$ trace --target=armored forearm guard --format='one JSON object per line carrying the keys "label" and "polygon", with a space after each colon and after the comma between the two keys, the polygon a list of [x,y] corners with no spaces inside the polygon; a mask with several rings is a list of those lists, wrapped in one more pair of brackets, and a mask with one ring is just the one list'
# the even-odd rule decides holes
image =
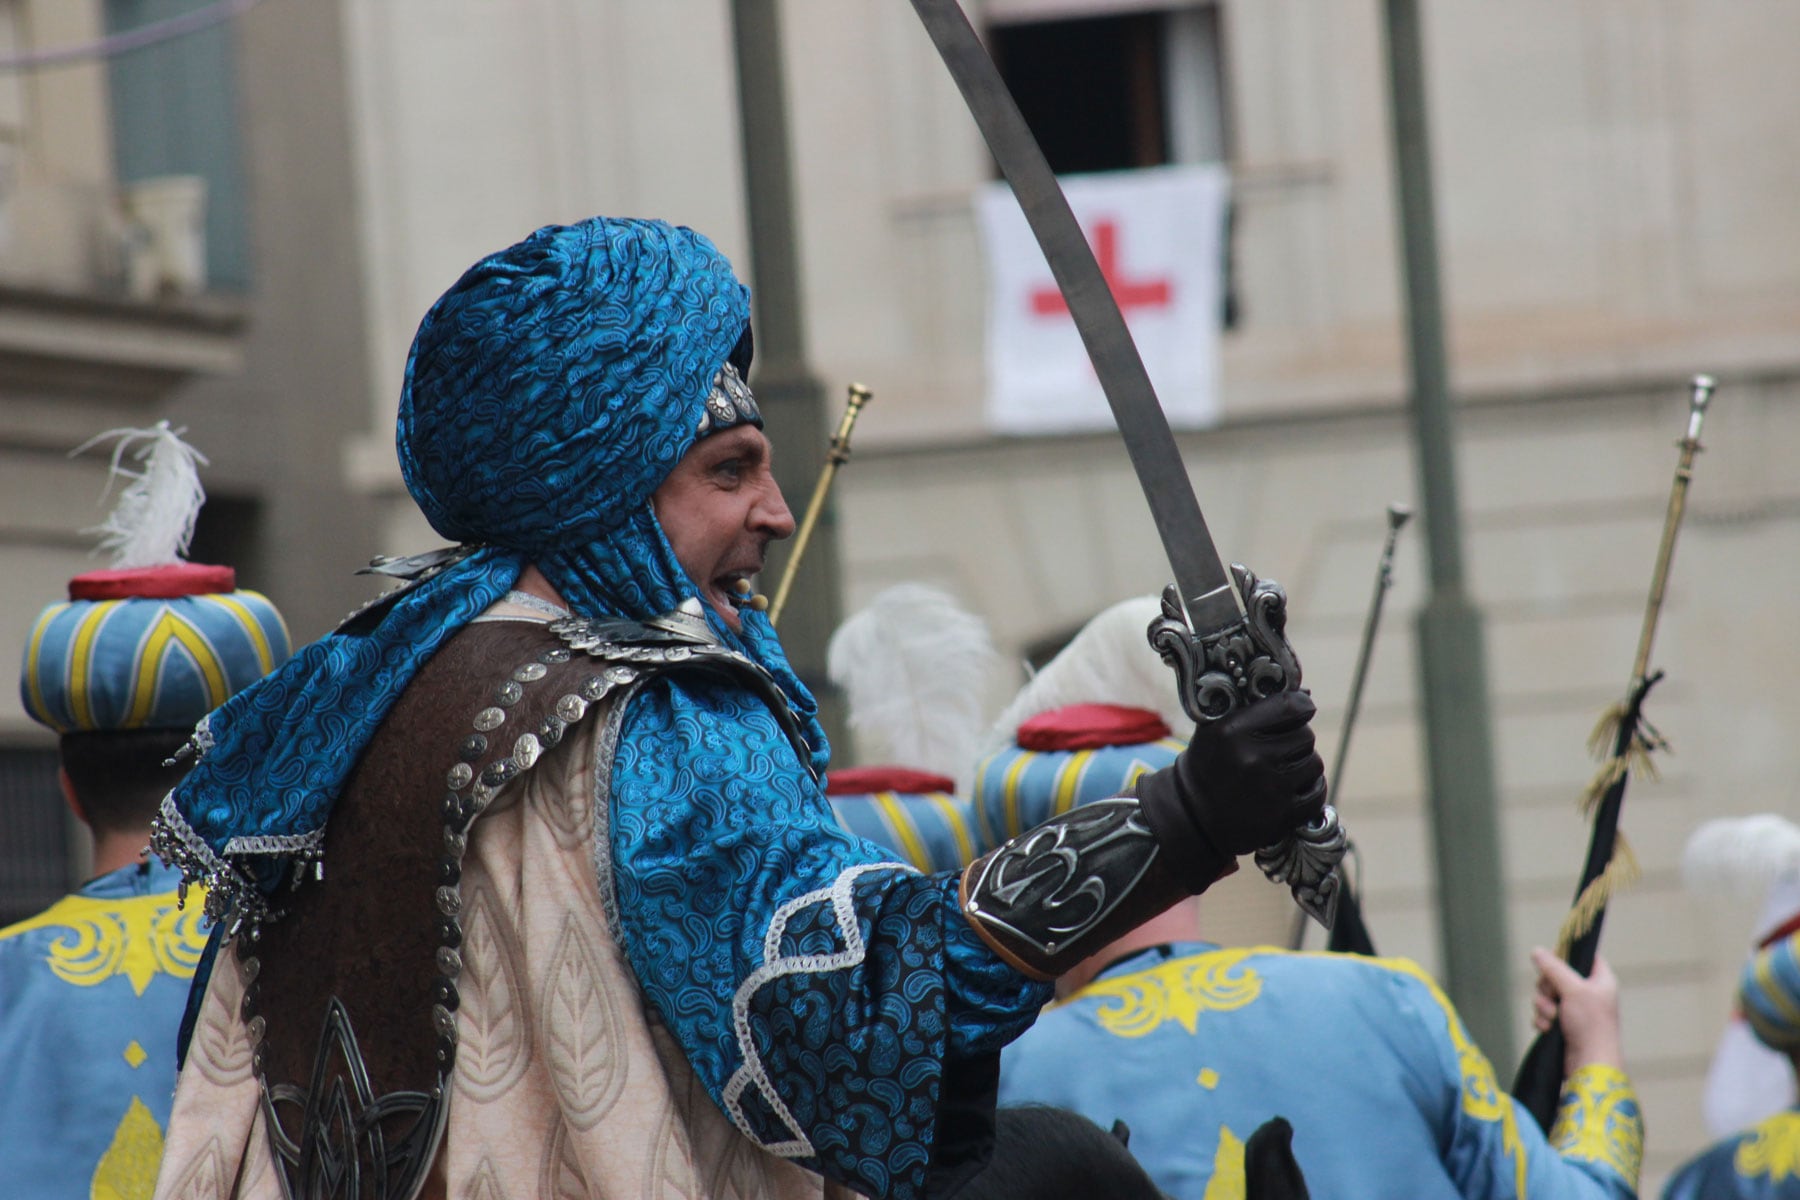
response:
{"label": "armored forearm guard", "polygon": [[972,863],[965,871],[959,888],[963,912],[981,938],[1006,962],[1034,979],[1051,980],[1114,939],[1197,890],[1172,867],[1133,797],[1119,797],[1082,806],[1024,832]]}

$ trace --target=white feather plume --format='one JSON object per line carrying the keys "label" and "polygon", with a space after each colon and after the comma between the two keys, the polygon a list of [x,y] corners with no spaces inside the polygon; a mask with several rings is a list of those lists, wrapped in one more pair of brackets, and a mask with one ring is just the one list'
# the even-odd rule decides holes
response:
{"label": "white feather plume", "polygon": [[1689,838],[1682,855],[1681,871],[1684,884],[1692,891],[1747,899],[1762,896],[1767,888],[1785,879],[1800,879],[1800,825],[1773,813],[1711,820],[1700,825]]}
{"label": "white feather plume", "polygon": [[918,583],[902,583],[879,592],[865,608],[844,621],[828,642],[827,676],[846,692],[851,726],[868,747],[878,747],[887,761],[955,777],[966,772],[980,731],[985,697],[998,661],[987,626],[943,590]]}
{"label": "white feather plume", "polygon": [[984,757],[1012,745],[1020,725],[1032,716],[1071,704],[1111,704],[1151,710],[1159,714],[1175,736],[1190,737],[1194,725],[1179,706],[1174,675],[1147,641],[1148,624],[1162,613],[1159,598],[1150,595],[1122,601],[1096,615],[1069,643],[1024,686],[983,738],[978,753]]}
{"label": "white feather plume", "polygon": [[[118,428],[98,435],[71,453],[75,454],[115,437],[106,492],[120,479],[127,481],[105,522],[84,532],[101,534],[98,550],[111,552],[115,569],[132,569],[171,565],[182,560],[191,541],[197,516],[205,497],[196,466],[209,461],[180,437],[186,430],[172,430],[166,420],[149,429]],[[124,463],[127,455],[143,467],[136,471]]]}

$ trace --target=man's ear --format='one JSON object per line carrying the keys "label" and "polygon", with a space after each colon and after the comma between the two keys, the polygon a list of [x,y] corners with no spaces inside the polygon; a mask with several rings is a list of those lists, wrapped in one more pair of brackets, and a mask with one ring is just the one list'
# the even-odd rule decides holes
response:
{"label": "man's ear", "polygon": [[88,824],[88,819],[80,801],[72,781],[65,767],[59,764],[57,776],[59,786],[64,799],[76,818],[84,824]]}

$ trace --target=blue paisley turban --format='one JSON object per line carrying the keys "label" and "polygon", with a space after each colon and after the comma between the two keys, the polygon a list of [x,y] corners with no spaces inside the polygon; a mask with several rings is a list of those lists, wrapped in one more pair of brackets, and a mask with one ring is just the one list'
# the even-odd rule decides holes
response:
{"label": "blue paisley turban", "polygon": [[[292,866],[316,857],[330,810],[367,741],[418,668],[461,627],[504,595],[528,563],[536,564],[576,612],[647,619],[699,592],[681,568],[651,509],[650,496],[695,441],[712,381],[748,331],[749,297],[725,259],[703,235],[660,222],[597,217],[571,226],[549,226],[474,265],[427,312],[414,339],[399,404],[398,453],[406,485],[433,527],[448,538],[483,548],[405,594],[371,632],[333,634],[303,649],[286,667],[214,712],[195,735],[203,759],[164,806],[157,848],[209,883],[215,915],[238,902],[252,918],[265,914],[262,902]],[[746,610],[739,636],[708,610],[716,635],[772,671],[805,721],[820,770],[827,752],[812,698],[790,669],[766,617]]]}

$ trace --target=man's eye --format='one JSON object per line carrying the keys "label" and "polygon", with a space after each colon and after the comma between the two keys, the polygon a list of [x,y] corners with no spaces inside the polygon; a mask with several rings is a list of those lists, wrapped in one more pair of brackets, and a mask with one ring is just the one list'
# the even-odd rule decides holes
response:
{"label": "man's eye", "polygon": [[736,459],[730,459],[716,465],[713,469],[714,476],[720,479],[735,482],[740,478],[744,470],[742,462]]}

